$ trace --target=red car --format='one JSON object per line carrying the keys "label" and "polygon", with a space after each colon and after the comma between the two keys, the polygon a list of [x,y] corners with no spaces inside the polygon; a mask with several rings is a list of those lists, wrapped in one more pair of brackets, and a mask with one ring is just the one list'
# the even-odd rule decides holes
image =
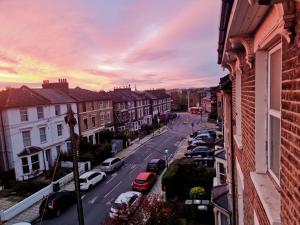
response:
{"label": "red car", "polygon": [[133,190],[139,191],[142,192],[148,192],[155,183],[157,178],[156,179],[156,174],[152,172],[141,172],[132,183],[131,185]]}

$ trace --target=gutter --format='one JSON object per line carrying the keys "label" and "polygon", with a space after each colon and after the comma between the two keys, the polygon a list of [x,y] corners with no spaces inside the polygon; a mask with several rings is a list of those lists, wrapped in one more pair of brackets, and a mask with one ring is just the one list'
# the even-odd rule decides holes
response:
{"label": "gutter", "polygon": [[221,13],[219,29],[219,33],[218,50],[218,64],[221,64],[222,60],[222,56],[224,51],[224,46],[227,33],[228,25],[229,20],[232,8],[233,2],[233,0],[222,0]]}

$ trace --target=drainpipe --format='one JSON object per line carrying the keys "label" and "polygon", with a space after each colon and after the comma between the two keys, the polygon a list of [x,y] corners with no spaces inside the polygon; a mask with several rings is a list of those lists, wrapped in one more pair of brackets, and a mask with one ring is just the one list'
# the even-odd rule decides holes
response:
{"label": "drainpipe", "polygon": [[4,153],[6,160],[6,162],[4,162],[5,166],[4,165],[4,169],[8,171],[9,169],[9,164],[8,166],[9,160],[7,150],[6,138],[5,133],[4,127],[3,124],[3,117],[2,110],[0,110],[1,118],[2,126],[1,126],[3,137],[4,152],[5,154]]}
{"label": "drainpipe", "polygon": [[232,197],[232,209],[231,224],[234,225],[236,224],[236,194],[234,190],[235,190],[235,172],[234,174],[235,166],[234,147],[233,128],[233,120],[232,101],[232,92],[230,92],[230,127],[231,145],[231,182],[232,182],[231,186],[232,190],[231,189]]}

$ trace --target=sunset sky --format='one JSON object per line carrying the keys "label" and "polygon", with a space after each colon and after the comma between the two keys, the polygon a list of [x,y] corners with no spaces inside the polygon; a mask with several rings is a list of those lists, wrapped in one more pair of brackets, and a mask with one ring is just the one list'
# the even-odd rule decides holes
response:
{"label": "sunset sky", "polygon": [[95,90],[109,90],[114,87],[131,84],[139,89],[157,88],[161,87],[170,88],[200,87],[218,84],[219,77],[226,74],[217,64],[217,49],[219,16],[221,1],[216,0],[75,0],[0,0],[0,89],[8,86],[18,87],[24,84],[33,87],[41,86],[42,80],[56,81],[60,78],[67,78],[71,87],[78,86]]}

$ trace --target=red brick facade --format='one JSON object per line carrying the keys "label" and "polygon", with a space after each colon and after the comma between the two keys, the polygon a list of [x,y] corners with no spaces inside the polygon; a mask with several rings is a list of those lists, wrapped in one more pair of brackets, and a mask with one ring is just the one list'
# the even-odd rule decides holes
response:
{"label": "red brick facade", "polygon": [[[290,19],[286,24],[289,30],[292,34],[290,43],[287,42],[288,38],[282,35],[281,38],[275,37],[281,42],[282,56],[281,111],[281,134],[280,157],[280,185],[274,184],[280,195],[281,205],[280,216],[282,225],[296,225],[300,224],[300,4],[293,1],[283,1],[290,3],[285,5],[281,8],[285,17]],[[239,58],[242,72],[241,81],[241,109],[242,149],[238,148],[236,141],[234,141],[234,147],[233,151],[235,158],[241,169],[244,183],[243,203],[244,207],[244,225],[254,225],[254,212],[260,225],[271,225],[269,218],[256,189],[252,179],[249,173],[256,172],[255,149],[255,115],[256,111],[255,98],[255,80],[261,74],[255,74],[256,69],[255,60],[253,61],[251,69],[246,57],[245,47],[243,50],[243,56]],[[234,126],[232,134],[236,134],[236,101],[237,97],[236,76],[236,67],[230,66],[232,81],[232,105]],[[235,185],[238,175],[238,169],[235,167]],[[279,9],[278,5],[269,5],[270,11],[276,7]],[[258,26],[255,31],[251,33],[252,37],[261,28]],[[236,211],[235,220],[238,225],[238,214]],[[237,187],[235,186],[233,194],[237,195]],[[270,46],[262,50],[267,52]],[[234,205],[238,205],[237,197]],[[276,20],[271,18],[270,23]],[[222,64],[224,64],[224,58],[222,58]],[[267,151],[265,148],[260,151]],[[268,14],[263,18],[266,19]]]}

